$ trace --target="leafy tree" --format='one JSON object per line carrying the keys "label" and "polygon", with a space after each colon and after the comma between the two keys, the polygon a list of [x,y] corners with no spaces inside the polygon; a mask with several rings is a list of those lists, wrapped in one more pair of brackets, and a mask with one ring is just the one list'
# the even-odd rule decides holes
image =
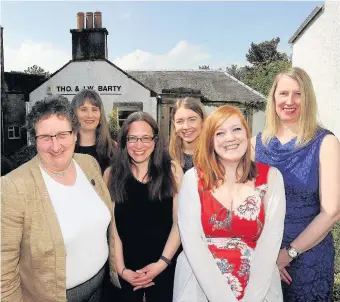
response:
{"label": "leafy tree", "polygon": [[229,67],[226,67],[226,72],[237,79],[241,81],[244,81],[246,76],[249,72],[250,68],[249,66],[240,66],[239,68],[237,64],[233,64]]}
{"label": "leafy tree", "polygon": [[51,74],[47,71],[46,71],[42,68],[40,66],[34,65],[30,67],[29,67],[25,70],[24,71],[25,73],[38,75],[42,75],[46,77],[50,77]]}
{"label": "leafy tree", "polygon": [[255,90],[266,96],[267,96],[274,79],[277,74],[286,70],[291,67],[291,60],[286,53],[282,53],[277,50],[278,43],[280,42],[280,38],[277,37],[269,41],[264,41],[258,44],[252,43],[246,55],[247,61],[252,65],[240,67],[234,64],[226,68],[227,72],[239,80],[243,82]]}
{"label": "leafy tree", "polygon": [[271,62],[267,64],[259,65],[252,67],[246,75],[243,81],[246,84],[251,87],[255,90],[266,96],[268,95],[273,82],[276,75],[281,72],[285,71],[291,67],[291,62],[288,60],[277,60]]}
{"label": "leafy tree", "polygon": [[200,68],[198,69],[203,70],[210,70],[210,66],[208,65],[203,65],[198,67]]}
{"label": "leafy tree", "polygon": [[274,61],[281,60],[288,60],[288,56],[284,53],[278,52],[277,47],[280,41],[279,37],[276,38],[269,41],[265,41],[258,44],[252,42],[250,48],[246,57],[248,62],[255,66],[259,65],[268,64]]}

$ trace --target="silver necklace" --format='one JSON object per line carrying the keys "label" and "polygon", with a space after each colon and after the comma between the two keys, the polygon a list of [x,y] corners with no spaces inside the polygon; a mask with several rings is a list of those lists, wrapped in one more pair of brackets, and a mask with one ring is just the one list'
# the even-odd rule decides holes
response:
{"label": "silver necklace", "polygon": [[72,164],[72,159],[69,165],[64,171],[60,172],[56,172],[49,169],[43,166],[42,161],[41,163],[40,157],[38,157],[39,165],[46,171],[57,177],[65,177],[70,168]]}

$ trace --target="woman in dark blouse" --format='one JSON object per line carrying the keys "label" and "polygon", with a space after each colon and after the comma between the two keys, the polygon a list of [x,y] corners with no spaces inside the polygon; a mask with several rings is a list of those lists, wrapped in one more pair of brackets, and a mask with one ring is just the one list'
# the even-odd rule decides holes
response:
{"label": "woman in dark blouse", "polygon": [[148,114],[144,112],[135,112],[130,115],[123,124],[118,142],[117,156],[112,166],[105,171],[104,178],[108,185],[114,205],[115,224],[113,228],[114,236],[117,241],[110,249],[114,253],[122,287],[118,301],[125,302],[142,302],[145,296],[147,302],[172,302],[172,297],[175,267],[171,261],[181,243],[177,223],[177,192],[183,174],[180,166],[171,160],[164,148],[163,141],[159,135],[156,121]]}
{"label": "woman in dark blouse", "polygon": [[115,144],[110,135],[109,129],[104,110],[102,101],[98,93],[92,90],[83,89],[72,99],[72,106],[77,115],[81,125],[78,135],[75,151],[77,153],[89,154],[97,160],[103,173],[110,164],[114,154]]}
{"label": "woman in dark blouse", "polygon": [[184,172],[193,167],[193,155],[195,151],[201,131],[205,117],[205,112],[202,104],[196,99],[188,97],[186,98],[177,100],[171,112],[171,119],[172,125],[171,125],[170,148],[170,154],[173,160],[174,160],[180,164]]}

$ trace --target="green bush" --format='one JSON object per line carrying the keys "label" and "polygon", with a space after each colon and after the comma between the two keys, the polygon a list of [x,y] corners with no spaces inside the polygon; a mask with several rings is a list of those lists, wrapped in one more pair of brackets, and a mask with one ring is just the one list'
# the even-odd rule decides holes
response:
{"label": "green bush", "polygon": [[2,155],[1,156],[1,176],[3,176],[12,171],[13,169],[13,165],[11,161],[6,157]]}
{"label": "green bush", "polygon": [[108,119],[109,130],[112,138],[113,140],[117,141],[120,129],[118,115],[118,107],[113,109],[112,110],[109,114]]}
{"label": "green bush", "polygon": [[[336,274],[340,274],[340,223],[337,223],[334,228],[333,231],[334,242],[335,248],[335,272]],[[339,280],[339,285],[340,283],[340,278]]]}
{"label": "green bush", "polygon": [[340,274],[335,274],[335,278],[333,294],[333,302],[340,302]]}
{"label": "green bush", "polygon": [[335,278],[333,296],[333,301],[336,302],[340,302],[340,223],[337,223],[334,228],[333,231],[334,242],[335,248]]}
{"label": "green bush", "polygon": [[10,159],[14,167],[12,168],[16,168],[25,163],[31,159],[37,154],[36,147],[34,146],[25,146],[11,156]]}

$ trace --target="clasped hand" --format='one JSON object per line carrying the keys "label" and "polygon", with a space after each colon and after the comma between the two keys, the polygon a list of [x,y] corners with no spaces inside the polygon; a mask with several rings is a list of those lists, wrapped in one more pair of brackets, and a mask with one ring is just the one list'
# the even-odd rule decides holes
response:
{"label": "clasped hand", "polygon": [[135,271],[128,269],[124,270],[124,273],[122,274],[122,278],[131,284],[134,288],[133,290],[135,291],[142,288],[146,288],[155,285],[153,281],[153,279],[157,276],[166,268],[167,264],[160,260],[158,262],[152,263],[139,270]]}

